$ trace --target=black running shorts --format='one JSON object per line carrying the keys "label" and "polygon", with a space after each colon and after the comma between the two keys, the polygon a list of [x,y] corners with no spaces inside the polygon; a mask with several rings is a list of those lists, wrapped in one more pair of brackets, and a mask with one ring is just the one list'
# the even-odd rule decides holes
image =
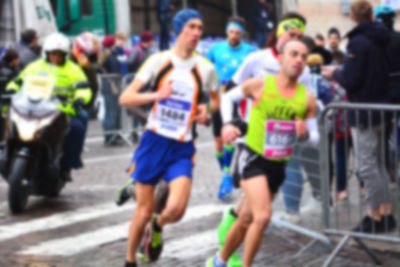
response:
{"label": "black running shorts", "polygon": [[240,177],[240,179],[245,180],[253,178],[257,176],[262,175],[266,176],[270,189],[272,193],[277,193],[285,178],[286,162],[277,162],[265,159],[251,150],[245,145],[243,145],[238,154],[237,159],[235,163],[234,169],[234,173]]}

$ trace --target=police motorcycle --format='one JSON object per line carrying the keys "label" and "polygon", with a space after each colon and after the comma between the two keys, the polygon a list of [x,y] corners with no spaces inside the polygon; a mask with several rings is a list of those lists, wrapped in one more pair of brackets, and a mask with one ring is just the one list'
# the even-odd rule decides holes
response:
{"label": "police motorcycle", "polygon": [[[8,198],[9,209],[13,214],[25,211],[29,195],[33,195],[49,197],[57,197],[67,181],[61,176],[60,161],[63,154],[63,148],[64,140],[68,132],[68,126],[69,118],[56,107],[66,104],[68,100],[56,92],[64,89],[54,87],[55,79],[44,74],[26,77],[21,90],[17,93],[2,98],[2,103],[9,103],[8,124],[6,128],[6,139],[0,159],[0,172],[9,185]],[[76,89],[87,87],[87,81],[75,85]]]}

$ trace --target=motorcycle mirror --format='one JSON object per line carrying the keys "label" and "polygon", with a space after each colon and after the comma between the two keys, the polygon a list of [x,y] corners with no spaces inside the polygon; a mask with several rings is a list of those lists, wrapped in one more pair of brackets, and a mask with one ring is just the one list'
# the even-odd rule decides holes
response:
{"label": "motorcycle mirror", "polygon": [[79,82],[75,83],[75,88],[78,89],[84,89],[90,87],[90,86],[89,82],[85,81],[81,81],[83,82]]}

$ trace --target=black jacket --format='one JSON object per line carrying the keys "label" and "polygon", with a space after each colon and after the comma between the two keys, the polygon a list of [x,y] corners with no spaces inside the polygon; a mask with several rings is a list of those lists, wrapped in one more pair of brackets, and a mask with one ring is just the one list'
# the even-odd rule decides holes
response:
{"label": "black jacket", "polygon": [[366,22],[359,25],[348,33],[349,42],[347,48],[347,56],[341,70],[335,72],[333,76],[335,80],[339,82],[342,87],[346,89],[348,96],[350,102],[379,103],[388,102],[388,81],[389,65],[386,47],[390,40],[390,31],[384,25],[374,22]]}
{"label": "black jacket", "polygon": [[2,94],[5,90],[5,88],[8,82],[12,80],[15,76],[16,77],[19,71],[19,69],[17,68],[10,68],[4,61],[0,61],[0,94]]}
{"label": "black jacket", "polygon": [[[389,64],[387,52],[387,46],[390,40],[390,32],[384,25],[374,22],[366,22],[360,24],[348,33],[349,42],[347,48],[347,55],[341,70],[335,72],[333,76],[347,92],[349,102],[357,103],[386,103],[390,102],[388,83]],[[348,119],[350,126],[362,127],[363,128],[380,124],[382,116],[379,112],[373,112],[369,113],[365,111],[350,111],[348,114]]]}
{"label": "black jacket", "polygon": [[388,46],[389,64],[389,93],[391,101],[395,103],[400,103],[400,32],[391,31],[391,40]]}

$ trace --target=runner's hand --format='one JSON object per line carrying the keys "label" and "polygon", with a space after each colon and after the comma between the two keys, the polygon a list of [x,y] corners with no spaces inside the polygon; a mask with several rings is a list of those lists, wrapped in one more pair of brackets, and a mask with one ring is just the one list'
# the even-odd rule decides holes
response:
{"label": "runner's hand", "polygon": [[159,90],[157,92],[157,101],[169,98],[172,94],[173,90],[172,84],[173,84],[172,80],[168,81],[167,82],[167,83],[163,85],[163,87]]}
{"label": "runner's hand", "polygon": [[296,132],[296,133],[299,138],[304,138],[306,136],[307,132],[307,126],[304,120],[297,117],[295,122]]}
{"label": "runner's hand", "polygon": [[222,129],[222,138],[224,143],[227,144],[232,144],[235,140],[235,139],[241,135],[241,131],[236,127],[231,124],[226,124]]}
{"label": "runner's hand", "polygon": [[197,121],[197,123],[202,124],[208,126],[210,121],[208,117],[207,106],[208,105],[202,104],[201,104],[197,106],[197,116],[195,117],[195,121]]}

